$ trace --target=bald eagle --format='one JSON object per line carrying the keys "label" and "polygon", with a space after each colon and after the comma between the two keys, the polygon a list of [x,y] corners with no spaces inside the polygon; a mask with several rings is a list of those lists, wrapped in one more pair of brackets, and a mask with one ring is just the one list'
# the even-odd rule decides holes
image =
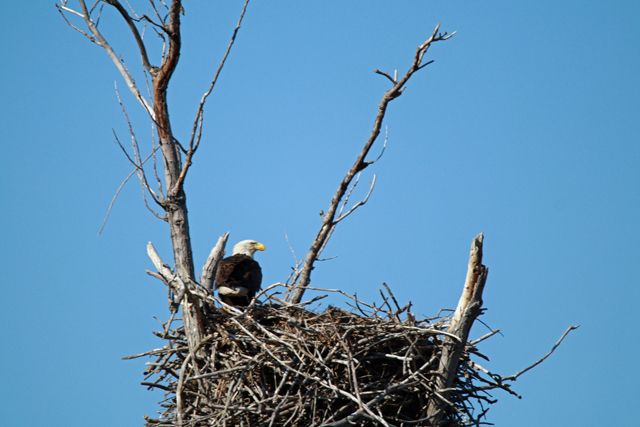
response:
{"label": "bald eagle", "polygon": [[243,240],[234,245],[232,255],[220,261],[216,274],[215,281],[215,285],[219,296],[222,301],[229,305],[246,307],[260,288],[262,279],[262,273],[260,265],[252,258],[256,250],[263,251],[266,249],[263,244],[253,240]]}

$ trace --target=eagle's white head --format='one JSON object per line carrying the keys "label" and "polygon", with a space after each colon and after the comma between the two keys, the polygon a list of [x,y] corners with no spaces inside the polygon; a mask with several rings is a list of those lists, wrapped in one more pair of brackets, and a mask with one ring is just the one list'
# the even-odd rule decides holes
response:
{"label": "eagle's white head", "polygon": [[258,250],[263,252],[266,248],[265,245],[261,243],[254,240],[244,240],[235,244],[232,251],[232,255],[241,254],[249,256],[253,258],[254,253]]}

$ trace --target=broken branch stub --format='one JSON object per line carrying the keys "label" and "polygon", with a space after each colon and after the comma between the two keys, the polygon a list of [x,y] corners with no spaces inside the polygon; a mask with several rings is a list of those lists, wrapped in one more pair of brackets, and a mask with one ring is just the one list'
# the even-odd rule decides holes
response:
{"label": "broken branch stub", "polygon": [[463,290],[457,306],[446,331],[458,339],[445,338],[442,352],[440,356],[436,389],[441,399],[432,399],[429,403],[427,413],[433,425],[438,425],[445,415],[450,406],[449,401],[449,396],[455,381],[461,359],[464,354],[470,331],[476,318],[480,315],[482,308],[482,296],[488,273],[488,268],[482,263],[484,235],[480,232],[472,241],[466,277]]}
{"label": "broken branch stub", "polygon": [[213,294],[215,284],[214,283],[215,274],[219,263],[224,257],[225,253],[225,248],[229,235],[228,231],[218,238],[216,244],[212,249],[208,257],[203,266],[200,284],[202,288],[209,290]]}

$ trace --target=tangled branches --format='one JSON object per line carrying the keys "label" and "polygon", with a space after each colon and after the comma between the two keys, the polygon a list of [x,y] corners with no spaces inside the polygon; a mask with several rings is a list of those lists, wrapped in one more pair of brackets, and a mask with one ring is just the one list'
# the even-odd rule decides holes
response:
{"label": "tangled branches", "polygon": [[445,395],[438,387],[438,364],[447,343],[458,338],[446,332],[451,318],[416,319],[410,304],[400,308],[388,286],[380,304],[369,304],[338,291],[326,290],[340,294],[350,310],[330,306],[321,312],[305,309],[302,305],[284,304],[278,298],[277,289],[271,288],[264,304],[253,304],[243,313],[232,313],[211,297],[206,299],[207,333],[197,353],[190,353],[182,325],[174,328],[172,318],[157,335],[167,341],[163,348],[131,357],[149,356],[153,359],[148,365],[146,387],[165,390],[164,411],[158,419],[146,418],[149,426],[346,426],[350,425],[415,426],[433,425],[428,409],[433,400],[446,409],[438,425],[477,425],[495,401],[490,394],[491,390],[502,389],[514,394],[505,378],[490,372],[473,360],[486,358],[476,349],[476,344],[494,334],[490,333],[475,342],[465,342],[452,389]]}

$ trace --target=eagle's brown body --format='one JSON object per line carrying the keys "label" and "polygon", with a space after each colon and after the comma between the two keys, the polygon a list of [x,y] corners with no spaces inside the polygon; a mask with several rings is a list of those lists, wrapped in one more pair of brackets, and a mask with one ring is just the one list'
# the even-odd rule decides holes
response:
{"label": "eagle's brown body", "polygon": [[[235,254],[220,261],[217,271],[215,281],[216,287],[219,291],[220,299],[227,304],[235,306],[247,306],[251,300],[256,294],[260,288],[262,279],[262,273],[260,265],[250,256],[242,254]],[[221,287],[229,289],[236,290],[236,294],[227,293],[223,294],[220,290]]]}

